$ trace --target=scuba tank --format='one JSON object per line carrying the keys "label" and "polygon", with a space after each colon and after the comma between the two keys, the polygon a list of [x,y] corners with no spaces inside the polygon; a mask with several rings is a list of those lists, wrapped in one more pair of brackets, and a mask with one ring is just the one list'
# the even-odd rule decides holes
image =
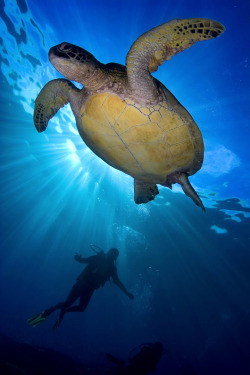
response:
{"label": "scuba tank", "polygon": [[[101,280],[101,284],[102,288],[104,286],[106,281],[108,281],[112,285],[110,277],[107,278],[105,274],[105,270],[101,265],[101,270],[98,265],[93,271],[93,273],[98,272],[100,272],[101,278],[103,278],[102,282]],[[89,245],[92,250],[93,251],[100,257],[100,261],[102,257],[104,260],[105,252],[102,248],[94,244],[91,244]]]}
{"label": "scuba tank", "polygon": [[[89,245],[92,250],[93,251],[97,254],[104,253],[104,250],[98,246],[94,244],[91,244]],[[96,250],[97,249],[99,250]]]}

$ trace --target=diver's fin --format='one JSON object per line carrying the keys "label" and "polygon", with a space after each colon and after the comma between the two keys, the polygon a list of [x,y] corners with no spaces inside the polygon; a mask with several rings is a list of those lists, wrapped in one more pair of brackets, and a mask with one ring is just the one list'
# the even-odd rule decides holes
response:
{"label": "diver's fin", "polygon": [[47,129],[48,122],[58,111],[62,107],[69,102],[71,98],[75,93],[80,91],[69,81],[65,79],[56,79],[47,83],[42,89],[37,97],[35,101],[35,107],[33,117],[34,124],[38,132],[42,132]]}
{"label": "diver's fin", "polygon": [[33,327],[35,327],[42,323],[46,320],[47,316],[46,317],[44,312],[43,312],[39,314],[38,314],[35,316],[31,318],[27,319],[28,324]]}
{"label": "diver's fin", "polygon": [[152,183],[148,183],[140,180],[134,179],[134,200],[136,204],[146,203],[154,199],[157,194],[159,194],[158,188],[157,188],[156,184]]}

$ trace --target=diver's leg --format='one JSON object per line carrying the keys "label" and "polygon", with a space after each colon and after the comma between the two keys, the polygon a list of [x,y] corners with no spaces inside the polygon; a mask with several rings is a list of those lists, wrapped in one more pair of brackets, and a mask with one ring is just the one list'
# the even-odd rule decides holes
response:
{"label": "diver's leg", "polygon": [[28,324],[32,326],[33,327],[35,327],[45,321],[49,315],[55,311],[55,310],[60,309],[63,311],[73,304],[74,303],[76,299],[80,297],[81,288],[78,287],[80,286],[76,283],[73,287],[69,295],[66,300],[55,305],[38,314],[27,320]]}
{"label": "diver's leg", "polygon": [[64,302],[61,302],[45,310],[43,314],[46,318],[48,316],[56,310],[59,309],[64,309],[72,305],[79,296],[79,288],[78,290],[76,283],[72,288],[67,298]]}
{"label": "diver's leg", "polygon": [[[85,310],[89,303],[95,289],[87,288],[81,293],[79,305],[77,306],[73,306],[67,310],[67,312],[71,311],[75,311],[82,312]],[[73,310],[74,307],[77,308]],[[69,309],[73,309],[71,310]]]}
{"label": "diver's leg", "polygon": [[[61,309],[61,311],[58,319],[53,328],[56,329],[60,324],[65,314],[69,312],[83,312],[86,308],[89,303],[91,298],[94,291],[94,289],[91,289],[87,287],[83,287],[85,288],[81,290],[80,300],[79,305],[73,306],[68,305],[64,304],[64,305]],[[79,293],[78,296],[79,298]]]}
{"label": "diver's leg", "polygon": [[80,300],[79,304],[78,305],[69,307],[65,309],[64,307],[61,311],[62,317],[65,313],[72,312],[83,312],[86,308],[89,303],[91,298],[94,291],[94,289],[87,288],[83,288],[85,289],[81,291]]}
{"label": "diver's leg", "polygon": [[65,302],[60,302],[60,303],[45,310],[43,314],[44,314],[45,317],[47,317],[56,310],[59,309],[61,309],[64,303]]}

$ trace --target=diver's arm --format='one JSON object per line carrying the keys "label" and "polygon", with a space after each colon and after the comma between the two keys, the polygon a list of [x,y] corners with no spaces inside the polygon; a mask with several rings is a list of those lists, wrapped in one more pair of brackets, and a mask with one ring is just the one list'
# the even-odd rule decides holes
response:
{"label": "diver's arm", "polygon": [[119,279],[117,275],[116,274],[113,278],[113,281],[118,287],[119,288],[128,296],[131,300],[134,299],[134,295],[128,292],[124,285],[122,283]]}
{"label": "diver's arm", "polygon": [[83,256],[81,255],[77,253],[76,253],[74,257],[74,259],[80,263],[89,263],[89,261],[91,257],[85,258],[81,257]]}

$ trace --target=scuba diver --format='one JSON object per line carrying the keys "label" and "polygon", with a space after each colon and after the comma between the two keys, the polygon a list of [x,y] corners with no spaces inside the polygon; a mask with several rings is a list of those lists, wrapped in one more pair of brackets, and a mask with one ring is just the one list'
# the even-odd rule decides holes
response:
{"label": "scuba diver", "polygon": [[[115,262],[118,257],[119,253],[118,249],[112,247],[106,254],[102,250],[96,255],[84,258],[76,252],[74,259],[80,263],[85,263],[87,265],[80,275],[79,275],[66,300],[51,307],[39,314],[27,320],[28,323],[33,327],[35,327],[46,320],[49,315],[56,310],[61,309],[59,317],[54,326],[53,329],[58,328],[65,314],[69,312],[83,312],[88,305],[94,291],[102,286],[103,287],[107,281],[111,279],[130,299],[134,298],[133,294],[129,293],[118,277]],[[79,304],[72,306],[73,304],[78,298],[80,299]]]}
{"label": "scuba diver", "polygon": [[[116,375],[144,375],[148,374],[156,369],[158,363],[162,356],[163,346],[161,342],[157,342],[153,344],[149,343],[143,344],[135,348],[141,348],[139,353],[129,359],[127,367],[123,360],[118,359],[112,355],[107,353],[106,356],[108,360],[118,365],[115,372]],[[132,352],[135,350],[133,349]]]}

